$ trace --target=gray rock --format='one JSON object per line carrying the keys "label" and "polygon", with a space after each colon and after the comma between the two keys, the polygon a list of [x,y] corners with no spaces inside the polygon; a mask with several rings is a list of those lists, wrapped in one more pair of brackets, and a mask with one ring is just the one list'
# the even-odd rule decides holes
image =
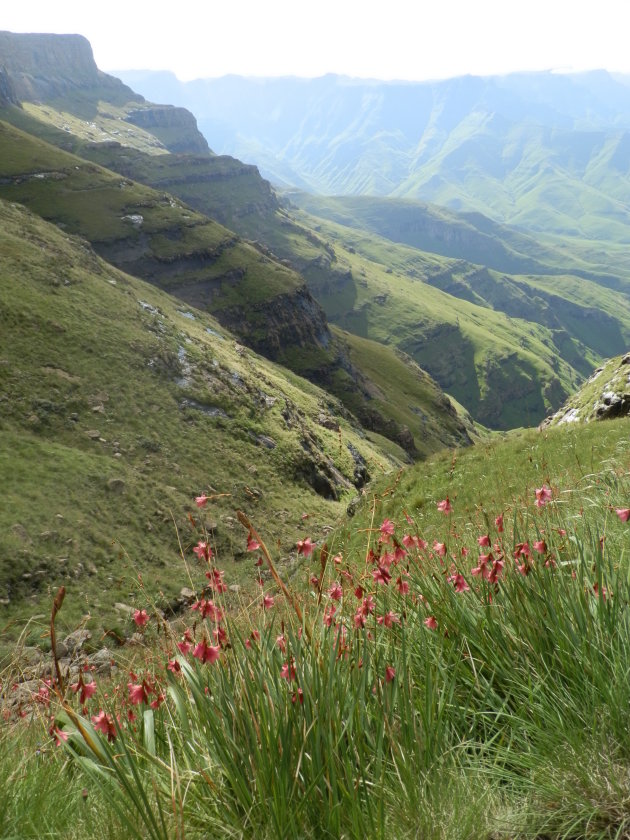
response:
{"label": "gray rock", "polygon": [[118,478],[110,478],[107,482],[107,488],[111,491],[117,493],[123,493],[126,487],[125,480]]}
{"label": "gray rock", "polygon": [[63,639],[63,643],[66,647],[67,651],[70,655],[76,655],[92,637],[92,635],[90,631],[86,629],[77,629]]}

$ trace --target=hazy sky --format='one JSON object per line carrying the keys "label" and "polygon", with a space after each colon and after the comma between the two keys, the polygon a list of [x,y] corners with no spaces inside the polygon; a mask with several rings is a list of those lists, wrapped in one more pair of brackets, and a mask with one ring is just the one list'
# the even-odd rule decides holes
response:
{"label": "hazy sky", "polygon": [[100,69],[170,69],[183,80],[227,74],[317,76],[328,72],[385,79],[437,79],[466,73],[487,74],[533,69],[583,70],[601,67],[630,73],[630,0],[415,0],[316,0],[178,0],[170,2],[135,0],[107,0],[98,4],[87,0],[3,0],[0,12],[0,29],[18,32],[78,32],[90,39]]}

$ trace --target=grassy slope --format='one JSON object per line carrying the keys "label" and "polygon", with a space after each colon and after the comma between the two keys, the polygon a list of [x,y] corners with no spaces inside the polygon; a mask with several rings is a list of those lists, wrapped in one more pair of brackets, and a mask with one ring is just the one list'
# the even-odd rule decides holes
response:
{"label": "grassy slope", "polygon": [[[519,304],[529,303],[523,289],[512,303],[514,316],[488,307],[488,301],[470,285],[478,275],[478,269],[466,263],[457,263],[338,226],[320,222],[318,235],[329,242],[334,252],[327,270],[309,269],[304,272],[331,321],[356,334],[402,348],[422,366],[477,419],[496,428],[532,424],[576,386],[581,374],[571,364],[584,359],[592,367],[598,355],[558,329],[516,318]],[[502,288],[487,271],[483,275],[491,287]],[[318,224],[309,217],[305,223]]]}
{"label": "grassy slope", "polygon": [[[273,315],[282,308],[272,303],[274,297],[297,291],[303,279],[279,261],[266,246],[243,244],[222,226],[188,210],[162,191],[171,188],[203,213],[216,215],[221,207],[223,222],[241,221],[238,232],[264,236],[270,228],[285,237],[283,223],[288,223],[294,259],[306,245],[311,257],[313,235],[288,221],[277,209],[277,200],[255,169],[229,158],[169,155],[148,156],[142,148],[92,144],[90,137],[69,135],[14,109],[8,115],[30,131],[42,133],[53,143],[68,145],[128,177],[138,178],[160,189],[159,195],[127,180],[121,192],[119,179],[109,171],[83,162],[74,163],[87,171],[76,189],[68,189],[67,181],[48,184],[50,202],[38,181],[14,185],[9,195],[27,201],[34,209],[89,237],[106,258],[201,306],[206,302],[208,307],[258,348],[335,393],[373,429],[397,442],[409,430],[414,441],[405,446],[412,456],[434,450],[440,436],[428,435],[425,421],[418,414],[408,413],[407,422],[400,425],[390,378],[368,361],[370,372],[363,371],[362,360],[356,350],[352,355],[353,370],[343,361],[349,356],[344,344],[335,340],[325,348],[319,343],[326,324],[309,325],[309,311],[294,313],[295,325],[275,341]],[[440,398],[430,403],[413,366],[407,370],[405,359],[391,357],[387,368],[398,367],[394,379],[406,382],[406,388],[431,418],[432,429],[440,428],[442,420],[465,444],[468,435],[462,423],[454,423]],[[106,214],[105,223],[117,225],[110,241],[102,242],[102,234],[88,227],[82,213],[71,215],[73,204],[89,184],[91,212],[98,227],[101,212]],[[31,153],[39,152],[51,171],[79,158],[47,156],[48,148],[26,140],[20,161],[6,170],[10,176],[25,169]],[[140,230],[129,235],[130,222],[121,218],[139,212],[145,217]],[[158,224],[146,206],[158,202],[165,218]],[[374,390],[384,394],[377,411],[370,394]],[[56,112],[48,107],[49,117]]]}
{"label": "grassy slope", "polygon": [[[4,491],[0,522],[0,591],[9,593],[10,605],[3,604],[1,625],[48,607],[50,594],[62,582],[70,589],[66,617],[71,623],[91,611],[96,631],[116,625],[113,602],[135,602],[140,590],[136,574],[141,572],[146,590],[164,604],[187,582],[178,549],[177,532],[188,550],[190,535],[185,512],[194,511],[193,495],[209,489],[230,495],[215,503],[216,549],[228,567],[244,546],[242,530],[230,517],[241,506],[256,520],[267,522],[270,540],[279,539],[285,552],[302,532],[301,513],[312,514],[312,530],[334,521],[344,504],[323,499],[304,481],[310,463],[332,462],[351,482],[355,465],[346,442],[364,455],[372,475],[390,467],[388,459],[344,420],[345,412],[327,393],[241,348],[210,316],[187,310],[167,295],[104,264],[81,240],[73,239],[18,206],[1,203],[0,208],[0,377],[2,382],[0,408],[0,481]],[[341,434],[324,428],[316,422],[321,414],[333,414],[341,425]],[[263,443],[263,435],[277,443],[271,450]],[[305,454],[304,439],[311,441],[312,455]],[[349,482],[340,495],[354,492]]]}
{"label": "grassy slope", "polygon": [[[550,385],[550,373],[543,377],[543,397],[536,402],[530,396],[527,421],[518,407],[505,415],[505,379],[493,369],[478,376],[493,396],[481,410],[473,382],[466,388],[452,384],[456,375],[426,353],[414,356],[483,422],[498,426],[540,420],[575,385],[575,374],[584,377],[597,361],[624,348],[629,334],[630,314],[625,296],[578,277],[509,276],[481,270],[472,265],[441,261],[417,252],[414,266],[405,268],[413,276],[420,276],[446,293],[492,311],[487,318],[492,323],[496,311],[521,320],[515,332],[528,331],[522,321],[527,319],[547,329],[547,349],[542,352],[550,366],[554,352],[574,370],[572,375],[561,374],[561,387]],[[293,212],[279,208],[268,186],[253,170],[229,158],[198,158],[178,159],[171,156],[148,156],[140,152],[125,152],[103,145],[86,148],[91,157],[160,188],[168,188],[203,212],[213,215],[222,212],[239,233],[261,240],[269,250],[300,270],[333,320],[353,306],[356,292],[345,258],[337,261],[337,254],[313,217],[302,217],[299,223]],[[430,246],[434,236],[441,238],[442,248],[452,256],[487,257],[487,263],[503,270],[508,268],[558,274],[565,269],[561,255],[552,248],[538,247],[536,241],[477,216],[460,216],[433,208],[430,212],[410,203],[364,199],[328,199],[301,197],[323,215],[407,241],[415,247]],[[401,259],[395,248],[387,250],[374,243],[367,245],[368,236],[360,235],[363,256],[390,267]],[[383,331],[369,330],[363,317],[356,312],[341,325],[365,337],[388,341]],[[531,391],[531,378],[541,377],[529,360],[522,372],[524,391]],[[511,323],[509,333],[500,328],[494,355],[502,359],[508,352],[500,334],[509,338],[514,331]],[[598,268],[576,260],[576,270],[599,279]],[[496,332],[472,339],[474,347],[487,346]],[[371,364],[367,358],[362,360],[356,347],[352,358],[360,370]],[[607,277],[612,284],[625,289],[625,279]],[[406,249],[405,262],[411,264],[410,249]],[[434,322],[444,317],[432,312]],[[410,352],[414,343],[407,343],[404,348]],[[518,387],[510,397],[519,397]]]}

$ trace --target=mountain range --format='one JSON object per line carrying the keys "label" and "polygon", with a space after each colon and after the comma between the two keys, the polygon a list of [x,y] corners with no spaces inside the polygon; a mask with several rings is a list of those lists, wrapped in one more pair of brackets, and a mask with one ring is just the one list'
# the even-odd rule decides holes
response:
{"label": "mountain range", "polygon": [[316,79],[281,78],[257,79],[232,76],[181,83],[171,74],[134,71],[119,75],[148,96],[184,105],[196,114],[201,129],[216,150],[256,163],[271,182],[331,195],[374,195],[428,201],[457,210],[478,211],[493,219],[533,231],[627,242],[630,131],[630,87],[626,78],[599,71],[577,74],[525,73],[496,77],[462,77],[436,82],[383,82],[330,75]]}

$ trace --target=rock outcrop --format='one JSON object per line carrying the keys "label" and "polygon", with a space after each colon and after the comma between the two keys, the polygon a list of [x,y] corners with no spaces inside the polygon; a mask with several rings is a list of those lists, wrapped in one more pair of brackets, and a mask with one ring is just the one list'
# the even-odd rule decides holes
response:
{"label": "rock outcrop", "polygon": [[16,98],[20,101],[43,101],[57,99],[71,93],[78,93],[99,89],[101,97],[113,102],[144,101],[143,97],[135,93],[119,80],[100,71],[95,63],[90,43],[85,37],[77,35],[35,34],[19,34],[3,31],[0,34],[0,61],[11,81]]}
{"label": "rock outcrop", "polygon": [[601,367],[597,368],[580,390],[574,395],[554,414],[544,420],[539,428],[544,429],[550,426],[610,419],[630,416],[630,352],[622,356],[613,358]]}
{"label": "rock outcrop", "polygon": [[190,154],[209,154],[210,150],[205,139],[198,129],[196,120],[192,113],[184,108],[167,105],[148,105],[131,111],[126,117],[126,121],[146,130],[158,138],[170,152]]}

